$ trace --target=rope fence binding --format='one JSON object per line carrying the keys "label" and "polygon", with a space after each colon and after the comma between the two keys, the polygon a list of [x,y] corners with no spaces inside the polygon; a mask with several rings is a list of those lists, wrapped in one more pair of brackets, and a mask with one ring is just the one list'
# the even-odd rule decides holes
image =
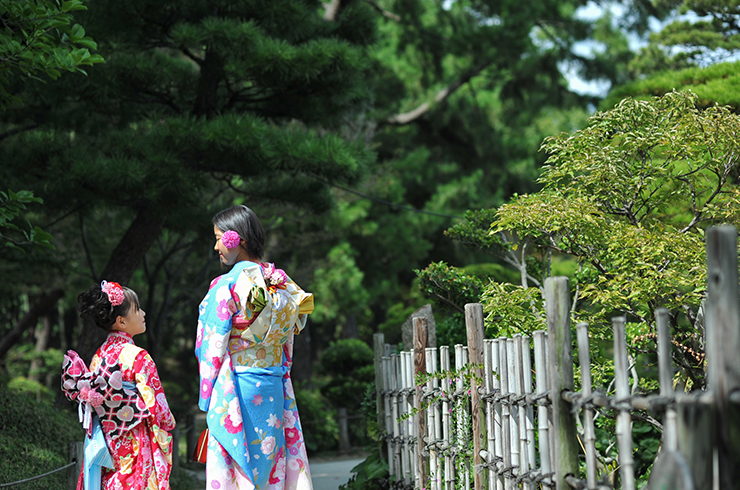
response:
{"label": "rope fence binding", "polygon": [[77,464],[77,460],[73,460],[73,461],[64,466],[61,467],[43,474],[14,482],[0,484],[0,488],[10,487],[35,480],[40,479],[53,474],[67,469]]}

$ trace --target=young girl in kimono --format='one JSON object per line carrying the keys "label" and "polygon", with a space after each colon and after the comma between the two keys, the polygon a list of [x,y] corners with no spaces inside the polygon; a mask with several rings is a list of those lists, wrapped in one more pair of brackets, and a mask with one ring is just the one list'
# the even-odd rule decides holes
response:
{"label": "young girl in kimono", "polygon": [[299,288],[285,273],[272,264],[259,262],[264,252],[265,234],[258,217],[247,206],[236,206],[220,212],[213,217],[215,244],[222,266],[231,270],[212,281],[208,292],[200,304],[195,353],[199,363],[200,383],[199,406],[206,414],[208,428],[206,466],[206,490],[311,490],[312,485],[307,456],[290,375],[292,357],[293,337],[304,328],[307,314],[313,311],[313,296]]}
{"label": "young girl in kimono", "polygon": [[75,351],[68,351],[63,363],[62,390],[68,399],[79,403],[78,411],[86,433],[83,470],[78,480],[77,490],[145,490],[168,490],[172,461],[172,439],[169,433],[175,426],[175,420],[169,408],[155,364],[147,352],[134,344],[133,337],[146,331],[145,313],[140,307],[137,295],[131,289],[122,287],[117,283],[104,281],[78,296],[78,310],[83,317],[90,317],[97,326],[108,332],[107,338],[93,357],[89,369]]}

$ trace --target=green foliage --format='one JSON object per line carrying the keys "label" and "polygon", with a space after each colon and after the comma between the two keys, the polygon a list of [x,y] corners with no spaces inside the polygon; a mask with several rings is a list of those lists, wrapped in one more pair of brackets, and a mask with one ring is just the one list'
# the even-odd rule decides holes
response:
{"label": "green foliage", "polygon": [[26,210],[26,204],[35,203],[43,203],[42,199],[34,196],[33,192],[24,190],[16,192],[9,189],[7,193],[0,191],[0,239],[4,246],[21,250],[27,245],[34,245],[38,250],[55,249],[51,242],[52,236],[37,226],[33,226],[26,222],[24,226],[19,223],[22,211]]}
{"label": "green foliage", "polygon": [[320,356],[319,365],[321,373],[328,375],[329,381],[321,388],[321,392],[334,407],[344,407],[350,409],[358,409],[369,384],[374,380],[375,373],[374,368],[374,352],[367,344],[358,339],[344,339],[333,342]]}
{"label": "green foliage", "polygon": [[83,67],[103,62],[103,58],[97,54],[90,53],[98,47],[91,37],[87,36],[83,27],[73,23],[73,12],[87,9],[81,0],[0,0],[0,16],[3,22],[3,28],[0,32],[0,108],[4,108],[12,100],[20,100],[7,90],[14,89],[16,84],[27,78],[38,78],[38,74],[44,74],[52,79],[57,79],[63,71],[85,73]]}
{"label": "green foliage", "polygon": [[339,485],[339,490],[386,490],[390,488],[390,484],[388,463],[381,455],[381,451],[373,451],[365,460],[351,469],[352,476],[349,481],[343,484]]}
{"label": "green foliage", "polygon": [[506,337],[510,338],[517,334],[531,335],[535,330],[547,330],[543,296],[539,288],[529,288],[491,281],[486,287],[480,298],[480,302],[487,314],[485,318],[486,334],[488,338]]}
{"label": "green foliage", "polygon": [[414,270],[420,281],[420,288],[426,296],[434,299],[437,305],[450,310],[464,313],[464,304],[477,302],[483,289],[483,281],[477,277],[466,273],[458,268],[448,266],[445,262],[431,263],[425,270]]}
{"label": "green foliage", "polygon": [[697,105],[701,107],[708,107],[714,104],[730,106],[735,113],[740,112],[740,71],[740,63],[732,62],[714,64],[707,67],[690,67],[656,73],[646,78],[642,78],[615,88],[608,95],[599,105],[602,110],[607,110],[614,107],[624,98],[631,97],[642,99],[649,99],[656,96],[661,96],[676,89],[690,90],[698,96]]}
{"label": "green foliage", "polygon": [[297,405],[300,415],[307,450],[310,454],[337,449],[339,441],[339,429],[337,421],[337,413],[318,389],[310,389],[302,387],[296,387],[295,392]]}
{"label": "green foliage", "polygon": [[[60,468],[68,463],[68,443],[83,440],[84,434],[75,412],[60,409],[47,400],[39,402],[32,396],[28,396],[4,386],[0,386],[0,483],[8,483],[35,476]],[[41,479],[26,483],[23,488],[34,490],[49,490],[67,487],[67,472],[62,471]]]}

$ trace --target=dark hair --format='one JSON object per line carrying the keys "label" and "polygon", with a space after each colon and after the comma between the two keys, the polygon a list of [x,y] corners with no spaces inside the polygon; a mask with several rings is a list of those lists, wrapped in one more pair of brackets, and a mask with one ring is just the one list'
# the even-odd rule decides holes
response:
{"label": "dark hair", "polygon": [[95,285],[78,296],[78,302],[77,309],[80,313],[80,317],[91,317],[97,326],[105,331],[110,332],[118,316],[127,316],[132,306],[138,311],[140,308],[138,297],[134,291],[126,287],[122,287],[124,294],[124,300],[120,305],[116,306],[112,305],[106,293],[102,291],[100,285]]}
{"label": "dark hair", "polygon": [[264,256],[265,238],[265,231],[258,217],[251,209],[244,205],[239,205],[221,211],[214,215],[212,221],[215,226],[223,232],[230,230],[235,231],[246,243],[245,249],[252,258],[260,259]]}

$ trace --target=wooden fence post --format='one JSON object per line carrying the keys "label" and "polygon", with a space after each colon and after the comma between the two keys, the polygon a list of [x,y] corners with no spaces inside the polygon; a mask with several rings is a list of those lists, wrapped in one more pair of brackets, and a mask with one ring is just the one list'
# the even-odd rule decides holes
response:
{"label": "wooden fence post", "polygon": [[69,490],[76,490],[79,476],[82,470],[84,454],[84,443],[79,441],[68,443],[68,462],[70,463],[76,460],[76,464],[68,469],[68,486]]}
{"label": "wooden fence post", "polygon": [[[415,488],[422,489],[427,487],[426,483],[427,477],[425,460],[423,453],[425,449],[424,440],[424,436],[426,433],[426,411],[422,409],[422,388],[420,384],[414,388],[414,401],[416,412],[415,418],[417,422],[414,424],[416,435],[416,459],[415,463],[416,469],[414,473],[415,479]],[[420,375],[424,376],[427,372],[426,368],[427,328],[427,319],[423,317],[413,317],[413,327],[414,363],[414,378],[416,378]],[[413,387],[416,383],[416,379],[411,383]]]}
{"label": "wooden fence post", "polygon": [[472,420],[473,454],[474,482],[474,490],[483,490],[483,470],[480,452],[482,448],[481,439],[482,434],[480,393],[478,389],[483,379],[483,373],[481,367],[483,363],[484,333],[483,311],[481,303],[470,303],[465,305],[465,313],[468,347],[469,361],[472,367],[471,392]]}
{"label": "wooden fence post", "polygon": [[562,399],[561,394],[564,390],[574,391],[572,345],[572,337],[570,325],[570,302],[569,282],[567,277],[550,277],[545,280],[545,291],[549,346],[549,374],[550,394],[553,406],[554,454],[555,485],[557,490],[566,490],[565,477],[569,475],[578,476],[578,446],[575,420],[569,403]]}
{"label": "wooden fence post", "polygon": [[719,473],[719,487],[723,490],[740,489],[740,407],[730,402],[730,395],[740,389],[740,364],[737,359],[740,348],[740,299],[738,281],[737,230],[732,226],[717,226],[709,229],[707,233],[707,272],[706,329],[707,341],[706,346],[708,366],[708,388],[714,395],[716,411],[716,430],[715,434]]}

